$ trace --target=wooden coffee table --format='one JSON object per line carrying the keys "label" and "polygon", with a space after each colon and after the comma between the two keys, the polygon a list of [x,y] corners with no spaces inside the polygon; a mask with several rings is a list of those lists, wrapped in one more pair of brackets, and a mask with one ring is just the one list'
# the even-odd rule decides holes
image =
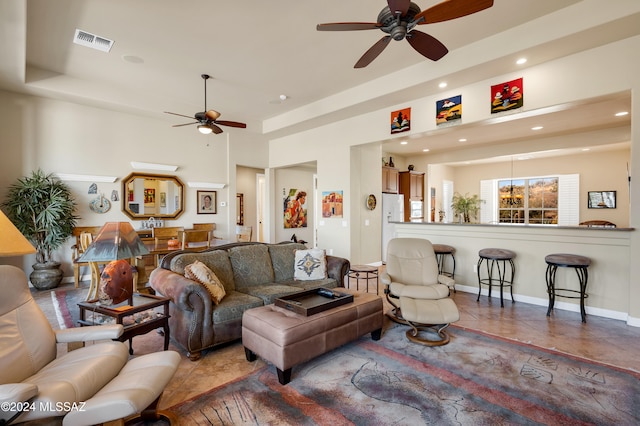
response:
{"label": "wooden coffee table", "polygon": [[102,325],[112,323],[109,318],[115,319],[115,323],[124,325],[124,333],[117,340],[123,342],[129,339],[129,353],[133,355],[132,342],[133,337],[144,334],[159,328],[163,328],[164,336],[164,350],[168,349],[170,337],[170,331],[168,322],[169,316],[169,298],[148,294],[134,293],[131,299],[118,305],[101,305],[97,299],[78,303],[80,311],[80,318],[78,323],[82,326]]}

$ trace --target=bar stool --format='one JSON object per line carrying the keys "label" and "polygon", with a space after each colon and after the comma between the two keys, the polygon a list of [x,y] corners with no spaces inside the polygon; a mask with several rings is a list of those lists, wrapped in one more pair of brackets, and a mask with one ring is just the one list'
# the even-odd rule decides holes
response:
{"label": "bar stool", "polygon": [[[433,248],[436,255],[438,266],[438,272],[439,274],[451,277],[453,280],[455,277],[455,271],[456,263],[454,254],[455,252],[455,248],[451,246],[443,244],[432,244]],[[447,256],[451,256],[452,262],[452,267],[450,271],[446,270]],[[453,291],[456,292],[454,284]]]}
{"label": "bar stool", "polygon": [[[549,295],[549,305],[547,315],[548,317],[553,309],[556,297],[580,299],[580,307],[582,322],[586,323],[586,317],[584,301],[588,296],[586,292],[588,277],[588,267],[591,263],[591,259],[587,257],[573,254],[550,254],[545,257],[545,262],[548,264],[546,272],[547,291]],[[576,290],[563,288],[555,288],[555,276],[558,267],[567,267],[574,268],[579,279],[580,290]],[[579,295],[571,295],[565,293],[578,293]]]}
{"label": "bar stool", "polygon": [[[379,294],[378,272],[378,268],[374,266],[364,265],[350,265],[350,269],[348,275],[348,280],[352,278],[356,280],[356,291],[359,291],[359,284],[360,280],[364,280],[366,285],[365,290],[368,294],[369,290],[369,280],[375,279],[375,284],[376,294]],[[347,288],[349,288],[349,284],[348,282]]]}
{"label": "bar stool", "polygon": [[[479,301],[481,293],[482,285],[488,285],[488,296],[491,297],[492,286],[500,284],[500,293],[501,307],[504,307],[503,298],[503,287],[510,287],[511,301],[515,302],[513,295],[512,288],[515,271],[515,266],[513,260],[516,256],[516,253],[510,250],[495,248],[487,248],[479,251],[479,260],[477,265],[477,269],[479,286],[479,291],[477,301]],[[481,278],[481,268],[483,261],[486,261],[487,273],[487,278]],[[507,264],[510,265],[511,272],[509,281],[506,278],[506,274]],[[497,267],[498,278],[493,277],[494,266]],[[499,284],[494,284],[495,280]]]}

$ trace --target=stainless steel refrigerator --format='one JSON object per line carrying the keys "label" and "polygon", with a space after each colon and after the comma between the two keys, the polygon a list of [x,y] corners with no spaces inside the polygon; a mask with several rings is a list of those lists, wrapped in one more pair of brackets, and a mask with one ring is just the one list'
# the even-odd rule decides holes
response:
{"label": "stainless steel refrigerator", "polygon": [[382,193],[382,261],[386,263],[387,247],[388,241],[396,236],[394,231],[393,226],[390,222],[404,222],[404,196],[401,194],[392,194]]}

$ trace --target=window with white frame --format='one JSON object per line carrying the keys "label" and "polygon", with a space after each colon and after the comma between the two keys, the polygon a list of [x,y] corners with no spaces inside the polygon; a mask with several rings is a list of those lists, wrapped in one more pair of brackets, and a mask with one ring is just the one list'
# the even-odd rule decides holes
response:
{"label": "window with white frame", "polygon": [[485,202],[481,215],[481,221],[487,223],[577,225],[579,220],[579,204],[578,199],[579,175],[546,176],[521,178],[507,178],[481,181],[481,197]]}

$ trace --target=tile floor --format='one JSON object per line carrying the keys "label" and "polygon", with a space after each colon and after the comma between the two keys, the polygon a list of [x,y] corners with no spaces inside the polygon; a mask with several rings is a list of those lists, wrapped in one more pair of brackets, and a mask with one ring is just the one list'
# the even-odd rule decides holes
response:
{"label": "tile floor", "polygon": [[[454,325],[478,330],[508,338],[530,343],[602,362],[640,371],[640,328],[627,326],[624,322],[587,315],[587,323],[581,323],[579,312],[569,312],[556,309],[551,317],[546,317],[546,307],[505,300],[505,307],[501,309],[499,300],[481,296],[480,301],[476,301],[477,294],[459,291],[452,295],[460,311],[461,319]],[[184,356],[178,370],[163,395],[158,407],[166,408],[242,376],[265,365],[261,360],[251,363],[246,360],[241,342],[236,342],[204,352],[200,360],[191,362],[172,343],[170,348],[177,350]],[[133,344],[136,355],[162,350],[163,337],[154,331],[146,335],[134,338]],[[455,340],[455,327],[451,327],[450,334]],[[373,284],[368,291],[375,292]],[[385,300],[385,308],[390,308]],[[380,295],[384,297],[381,288]]]}

